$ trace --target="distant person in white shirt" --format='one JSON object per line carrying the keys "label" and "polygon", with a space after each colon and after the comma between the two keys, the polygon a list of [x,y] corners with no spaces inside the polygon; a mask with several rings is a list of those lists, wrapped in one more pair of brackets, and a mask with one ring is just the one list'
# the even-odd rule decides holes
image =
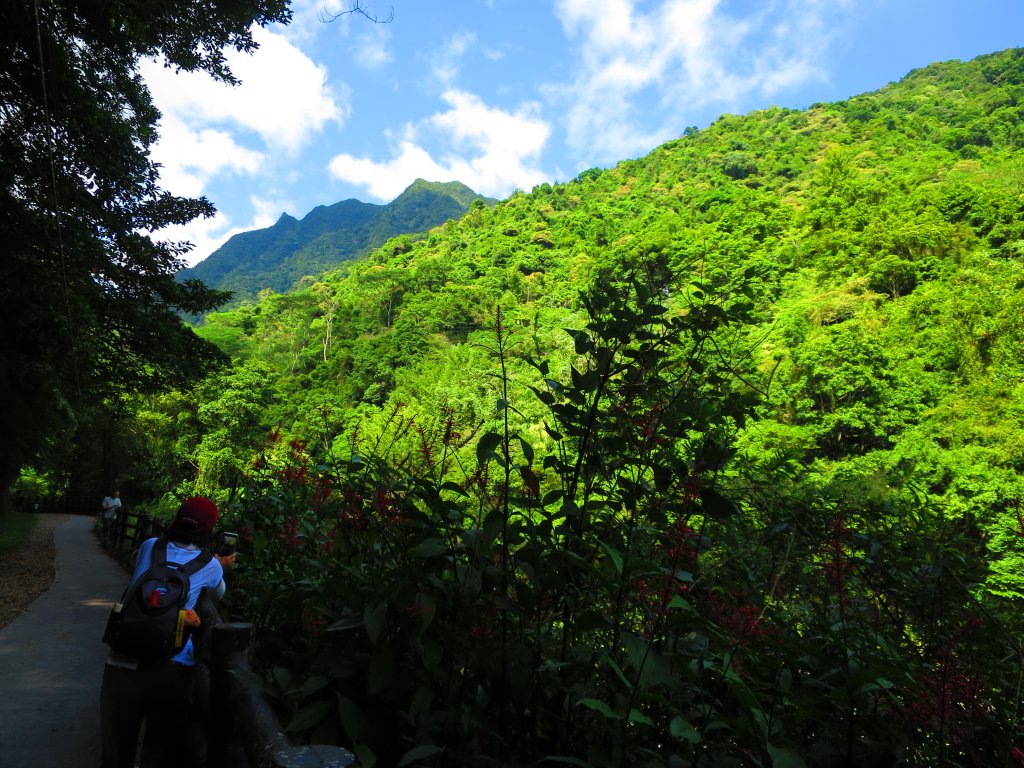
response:
{"label": "distant person in white shirt", "polygon": [[122,505],[119,490],[114,490],[112,494],[104,498],[101,504],[101,533],[104,544],[110,544],[110,536],[113,523],[116,519]]}

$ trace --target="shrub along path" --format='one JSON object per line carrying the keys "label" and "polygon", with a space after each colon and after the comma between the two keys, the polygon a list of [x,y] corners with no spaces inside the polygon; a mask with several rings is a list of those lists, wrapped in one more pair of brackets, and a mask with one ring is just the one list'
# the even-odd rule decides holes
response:
{"label": "shrub along path", "polygon": [[107,648],[100,642],[111,604],[124,588],[127,578],[123,569],[100,549],[92,533],[93,518],[72,516],[53,532],[56,552],[54,584],[0,633],[0,764],[14,768],[45,766],[52,768],[94,768],[99,765],[99,691]]}

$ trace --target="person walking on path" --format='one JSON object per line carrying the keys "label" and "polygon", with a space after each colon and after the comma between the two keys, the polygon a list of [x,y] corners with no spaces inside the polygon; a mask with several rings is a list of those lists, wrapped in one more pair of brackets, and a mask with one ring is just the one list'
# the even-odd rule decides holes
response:
{"label": "person walking on path", "polygon": [[119,490],[114,490],[112,495],[105,497],[101,503],[101,534],[104,544],[109,545],[113,526],[121,509],[122,504]]}
{"label": "person walking on path", "polygon": [[0,766],[45,766],[49,768],[96,768],[100,761],[99,697],[102,668],[108,649],[99,641],[110,611],[111,596],[118,594],[125,581],[125,571],[101,550],[92,534],[93,518],[86,516],[72,516],[55,530],[55,577],[53,585],[0,633]]}
{"label": "person walking on path", "polygon": [[[196,657],[191,638],[173,647],[181,649],[169,657],[146,656],[143,643],[123,646],[115,629],[111,637],[112,649],[105,665],[101,692],[102,768],[133,768],[135,761],[140,731],[146,723],[141,765],[168,768],[180,768],[190,764],[189,743],[186,734],[192,707]],[[165,536],[146,540],[141,545],[121,616],[126,616],[135,604],[162,608],[162,595],[172,594],[168,581],[157,580],[150,568],[165,563],[177,564],[175,568],[191,563],[193,571],[189,577],[184,612],[188,624],[198,626],[199,620],[194,610],[202,589],[210,589],[216,600],[224,594],[223,568],[235,563],[235,555],[207,554],[218,519],[217,506],[206,497],[192,497],[183,502]],[[146,614],[135,615],[136,622]],[[151,588],[151,592],[138,591]]]}

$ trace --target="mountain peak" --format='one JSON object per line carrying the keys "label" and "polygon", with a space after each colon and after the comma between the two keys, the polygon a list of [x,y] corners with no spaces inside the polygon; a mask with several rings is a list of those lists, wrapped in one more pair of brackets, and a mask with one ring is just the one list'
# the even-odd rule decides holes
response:
{"label": "mountain peak", "polygon": [[497,202],[479,195],[461,182],[433,182],[417,179],[388,205],[380,205],[349,199],[329,205],[318,205],[299,220],[284,212],[272,227],[237,234],[199,264],[178,273],[179,279],[199,279],[211,287],[234,292],[237,299],[254,298],[263,288],[285,293],[303,276],[320,274],[348,260],[366,254],[396,235],[424,233],[450,219],[462,217],[475,199]]}
{"label": "mountain peak", "polygon": [[[432,194],[450,197],[461,205],[468,207],[474,199],[483,197],[464,184],[458,181],[438,182],[428,181],[418,177],[414,182],[401,193],[393,202],[409,196],[424,194]],[[488,198],[482,198],[492,204],[498,201]]]}

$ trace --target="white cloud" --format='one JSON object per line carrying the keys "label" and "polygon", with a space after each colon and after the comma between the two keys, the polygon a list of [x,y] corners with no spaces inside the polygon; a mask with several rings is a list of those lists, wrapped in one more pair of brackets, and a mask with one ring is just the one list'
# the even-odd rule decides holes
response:
{"label": "white cloud", "polygon": [[463,32],[454,35],[447,39],[441,49],[434,54],[432,68],[434,76],[444,85],[449,85],[455,81],[458,75],[462,57],[476,40],[475,33]]}
{"label": "white cloud", "polygon": [[[770,97],[786,89],[824,78],[821,57],[838,31],[836,23],[825,24],[825,14],[845,11],[846,3],[822,3],[817,0],[793,0],[761,3],[756,13],[742,18],[729,16],[720,0],[661,0],[652,4],[631,0],[557,0],[555,11],[575,51],[575,71],[572,83],[547,86],[545,93],[566,110],[567,142],[579,154],[597,160],[614,160],[641,152],[681,132],[690,113],[711,103],[727,107],[754,92]],[[648,113],[653,103],[658,110],[655,119]]]}
{"label": "white cloud", "polygon": [[162,165],[161,180],[163,188],[175,194],[185,196],[199,196],[203,193],[211,176],[225,173],[252,174],[257,172],[266,159],[265,154],[240,146],[229,133],[209,128],[192,131],[179,117],[169,116],[161,120],[160,139],[151,152],[153,159]]}
{"label": "white cloud", "polygon": [[249,198],[254,212],[253,218],[243,231],[268,227],[276,223],[283,213],[294,206],[291,200],[283,198],[262,198],[254,195]]}
{"label": "white cloud", "polygon": [[276,27],[275,30],[292,42],[298,44],[308,43],[328,28],[333,29],[340,29],[343,35],[347,32],[347,25],[342,22],[345,16],[338,20],[332,21],[332,10],[324,0],[291,0],[289,4],[292,12],[292,19],[288,25]]}
{"label": "white cloud", "polygon": [[[142,62],[141,71],[161,112],[160,139],[152,149],[152,158],[161,164],[161,186],[176,195],[195,196],[205,195],[212,184],[228,175],[262,176],[273,181],[285,173],[279,166],[293,162],[300,150],[331,121],[341,124],[348,113],[346,86],[328,87],[326,70],[280,35],[255,26],[253,34],[260,47],[253,56],[232,51],[226,53],[229,66],[242,83],[234,87],[218,83],[204,73],[176,73],[156,62]],[[257,207],[251,221],[243,228],[232,227],[228,217],[220,213],[212,218],[162,230],[158,237],[171,240],[188,240],[197,246],[186,258],[192,264],[208,255],[234,233],[270,225],[275,220]]]}
{"label": "white cloud", "polygon": [[391,38],[390,32],[384,25],[372,24],[361,32],[352,44],[352,57],[357,66],[369,70],[377,69],[392,62],[394,58],[390,48]]}
{"label": "white cloud", "polygon": [[175,73],[156,62],[143,62],[142,70],[157,105],[165,115],[181,118],[191,124],[226,126],[257,134],[265,144],[276,149],[294,153],[304,145],[331,120],[342,124],[348,113],[347,92],[344,86],[332,90],[327,83],[327,72],[282,36],[255,26],[252,34],[261,47],[252,55],[229,51],[227,59],[232,71],[243,83],[233,88],[215,81],[204,73]]}
{"label": "white cloud", "polygon": [[372,197],[384,201],[392,200],[417,178],[438,181],[459,180],[484,195],[503,196],[515,187],[530,188],[548,178],[535,164],[550,134],[550,127],[539,116],[539,106],[531,103],[520,105],[514,113],[487,106],[477,95],[452,89],[441,96],[450,108],[428,118],[417,125],[408,125],[393,150],[393,158],[382,162],[341,153],[330,161],[329,170],[336,178],[365,188]]}
{"label": "white cloud", "polygon": [[229,219],[223,214],[219,212],[212,217],[205,219],[197,219],[183,225],[172,225],[161,230],[156,234],[155,239],[174,242],[187,241],[193,245],[193,249],[185,255],[184,259],[189,266],[193,266],[214,251],[239,229],[228,231]]}

